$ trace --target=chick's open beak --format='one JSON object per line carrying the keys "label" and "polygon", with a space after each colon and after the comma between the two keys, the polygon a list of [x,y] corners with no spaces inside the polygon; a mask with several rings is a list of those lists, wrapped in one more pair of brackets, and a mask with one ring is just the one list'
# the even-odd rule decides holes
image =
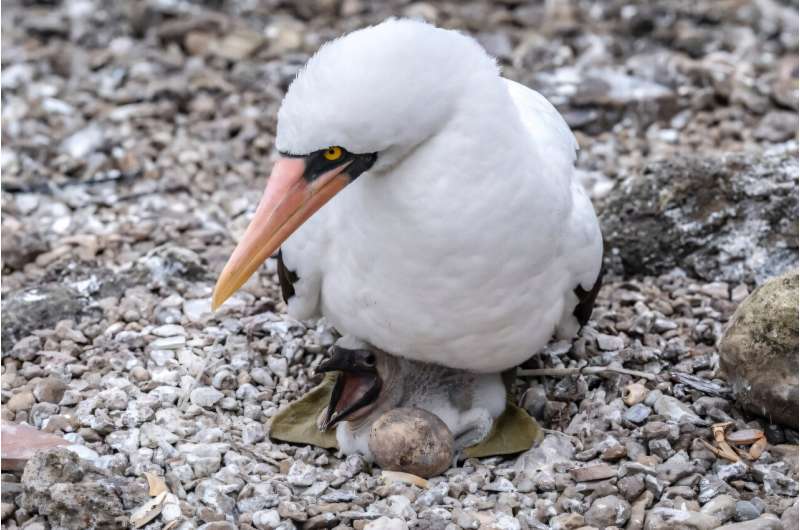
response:
{"label": "chick's open beak", "polygon": [[350,163],[346,162],[321,174],[309,182],[304,176],[307,164],[303,158],[281,158],[274,165],[265,190],[256,212],[243,237],[230,257],[217,282],[212,299],[212,309],[216,309],[245,283],[264,261],[273,254],[294,231],[351,181],[345,172]]}
{"label": "chick's open beak", "polygon": [[341,421],[358,419],[367,415],[378,398],[382,387],[382,382],[373,363],[365,362],[371,354],[364,350],[350,350],[334,347],[330,358],[318,367],[318,372],[339,371],[331,396],[330,402],[321,425],[321,430],[326,430]]}

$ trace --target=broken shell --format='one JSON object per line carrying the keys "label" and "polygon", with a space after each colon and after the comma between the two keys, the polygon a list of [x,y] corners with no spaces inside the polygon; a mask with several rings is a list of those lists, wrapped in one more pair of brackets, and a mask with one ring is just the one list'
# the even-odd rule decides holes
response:
{"label": "broken shell", "polygon": [[454,454],[454,440],[452,434],[444,422],[434,414],[421,409],[404,407],[391,410],[382,415],[373,425],[369,437],[369,447],[375,458],[376,462],[382,469],[407,473],[426,478],[441,474],[451,465]]}
{"label": "broken shell", "polygon": [[745,430],[740,430],[726,434],[726,438],[728,442],[739,445],[747,444],[751,444],[765,437],[763,431],[754,429],[743,429]]}
{"label": "broken shell", "polygon": [[752,460],[757,460],[762,454],[767,447],[768,443],[766,437],[762,437],[752,444],[748,453],[748,457]]}
{"label": "broken shell", "polygon": [[623,400],[626,405],[632,406],[643,401],[647,395],[648,391],[646,387],[639,383],[631,383],[624,388],[623,393]]}
{"label": "broken shell", "polygon": [[398,482],[414,485],[424,489],[428,489],[429,485],[428,480],[413,474],[396,471],[387,471],[383,470],[381,476],[387,483]]}
{"label": "broken shell", "polygon": [[712,432],[717,443],[721,443],[726,442],[726,431],[734,424],[731,422],[725,422],[721,423],[717,423],[712,425]]}

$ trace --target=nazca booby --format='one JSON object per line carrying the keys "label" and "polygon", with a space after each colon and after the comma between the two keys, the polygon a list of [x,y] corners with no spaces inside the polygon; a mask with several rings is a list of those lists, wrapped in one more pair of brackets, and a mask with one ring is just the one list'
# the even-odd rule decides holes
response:
{"label": "nazca booby", "polygon": [[212,300],[217,308],[279,249],[279,275],[290,314],[300,319],[324,315],[340,333],[355,336],[392,355],[477,372],[499,372],[524,362],[554,337],[571,338],[588,318],[599,284],[603,242],[595,213],[574,172],[577,143],[565,121],[543,95],[500,76],[496,63],[471,37],[420,22],[392,19],[326,43],[308,62],[290,86],[278,113],[276,145],[281,156],[274,166],[255,215],[220,276]]}

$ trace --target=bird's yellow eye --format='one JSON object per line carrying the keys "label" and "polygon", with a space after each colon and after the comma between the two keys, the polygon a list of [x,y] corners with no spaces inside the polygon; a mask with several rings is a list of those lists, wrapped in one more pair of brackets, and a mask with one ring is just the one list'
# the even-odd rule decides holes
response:
{"label": "bird's yellow eye", "polygon": [[335,161],[341,158],[343,154],[342,148],[337,146],[332,146],[325,150],[323,155],[326,160],[331,161]]}

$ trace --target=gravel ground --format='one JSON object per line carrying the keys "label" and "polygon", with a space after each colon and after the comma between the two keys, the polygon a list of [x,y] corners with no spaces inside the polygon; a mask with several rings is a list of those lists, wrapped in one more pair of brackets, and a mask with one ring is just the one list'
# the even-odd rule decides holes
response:
{"label": "gravel ground", "polygon": [[[446,528],[712,528],[737,521],[735,528],[797,528],[797,433],[737,411],[718,372],[717,342],[727,321],[764,271],[797,264],[797,126],[798,20],[795,5],[767,0],[628,4],[621,1],[412,3],[361,0],[286,2],[75,2],[5,2],[2,23],[2,348],[2,417],[62,435],[79,448],[84,464],[61,452],[36,463],[38,471],[59,467],[61,476],[26,471],[25,488],[3,487],[2,516],[6,528],[117,528],[133,507],[145,503],[145,472],[163,477],[168,489],[159,514],[144,528]],[[336,336],[323,322],[296,322],[286,317],[271,262],[218,312],[210,314],[212,283],[255,208],[271,160],[276,111],[286,87],[311,52],[331,37],[392,15],[417,16],[474,34],[510,76],[542,91],[561,109],[581,142],[580,172],[604,219],[617,219],[626,197],[660,160],[704,159],[680,178],[715,171],[717,157],[738,152],[735,164],[771,183],[770,197],[794,197],[776,210],[742,207],[744,222],[723,218],[724,229],[699,231],[698,247],[713,244],[727,252],[735,240],[714,241],[714,233],[731,233],[767,250],[737,269],[708,256],[687,266],[667,255],[670,247],[649,253],[647,268],[633,269],[617,231],[607,231],[609,272],[592,320],[574,344],[556,343],[527,363],[529,368],[623,367],[647,373],[648,378],[615,373],[517,379],[520,401],[548,430],[542,445],[518,457],[471,460],[430,481],[430,488],[389,482],[357,456],[344,459],[323,449],[271,443],[265,435],[270,417],[320,379],[313,373]],[[750,466],[717,458],[698,439],[712,440],[710,424],[725,421],[766,431],[770,445]],[[757,238],[761,210],[781,213],[782,240]],[[661,229],[653,222],[638,237],[643,241]],[[3,473],[3,484],[22,481],[19,475]],[[757,196],[732,194],[741,205]]]}

